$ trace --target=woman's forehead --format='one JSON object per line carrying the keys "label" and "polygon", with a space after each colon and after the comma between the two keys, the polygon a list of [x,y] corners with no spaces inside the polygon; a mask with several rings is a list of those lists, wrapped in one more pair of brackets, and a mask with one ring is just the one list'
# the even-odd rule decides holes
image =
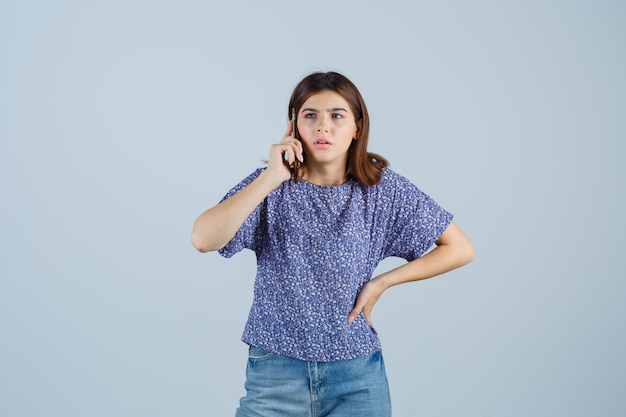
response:
{"label": "woman's forehead", "polygon": [[350,112],[350,105],[339,93],[329,90],[325,90],[311,95],[302,105],[303,108],[310,108],[319,111],[328,111],[342,109]]}

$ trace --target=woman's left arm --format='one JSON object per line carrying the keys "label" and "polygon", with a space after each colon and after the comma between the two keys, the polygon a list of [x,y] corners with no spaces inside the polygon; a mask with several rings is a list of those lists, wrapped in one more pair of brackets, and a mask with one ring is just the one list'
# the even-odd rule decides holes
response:
{"label": "woman's left arm", "polygon": [[372,326],[371,313],[375,304],[384,291],[393,286],[404,283],[434,277],[462,266],[472,261],[474,257],[474,249],[468,238],[455,223],[453,221],[435,243],[436,247],[425,255],[406,264],[377,276],[364,285],[356,299],[354,307],[348,317],[348,322],[352,323],[362,311],[370,325]]}

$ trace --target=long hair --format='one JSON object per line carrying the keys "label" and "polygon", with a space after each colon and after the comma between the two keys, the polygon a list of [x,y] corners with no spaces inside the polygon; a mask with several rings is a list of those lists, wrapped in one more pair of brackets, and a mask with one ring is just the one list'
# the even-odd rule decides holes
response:
{"label": "long hair", "polygon": [[[300,81],[295,88],[290,99],[288,109],[290,119],[292,110],[295,109],[295,114],[299,113],[301,107],[307,99],[313,95],[323,91],[332,91],[343,97],[348,103],[355,118],[355,122],[359,127],[358,140],[353,140],[349,148],[346,170],[347,176],[355,179],[363,185],[371,186],[378,184],[381,178],[383,168],[388,166],[388,161],[380,155],[368,152],[367,148],[369,133],[369,115],[364,101],[356,86],[347,77],[335,72],[317,72],[309,75]],[[302,175],[300,167],[296,166],[293,170],[293,181],[298,182]],[[300,138],[296,124],[296,138]]]}

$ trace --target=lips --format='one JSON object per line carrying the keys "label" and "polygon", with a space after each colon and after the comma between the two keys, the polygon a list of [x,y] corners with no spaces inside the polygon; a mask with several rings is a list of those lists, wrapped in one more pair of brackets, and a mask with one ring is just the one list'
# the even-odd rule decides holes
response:
{"label": "lips", "polygon": [[332,143],[328,140],[324,138],[320,138],[316,140],[315,141],[313,144],[316,148],[323,149],[328,147],[332,145]]}

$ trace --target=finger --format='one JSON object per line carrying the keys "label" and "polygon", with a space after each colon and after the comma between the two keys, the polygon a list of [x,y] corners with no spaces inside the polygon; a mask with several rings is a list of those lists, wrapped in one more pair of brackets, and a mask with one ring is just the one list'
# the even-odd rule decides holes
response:
{"label": "finger", "polygon": [[370,309],[363,309],[363,313],[369,325],[372,326],[373,321],[372,323],[371,314],[372,310]]}
{"label": "finger", "polygon": [[304,151],[303,146],[301,141],[293,137],[284,138],[283,143],[289,144],[291,147],[290,156],[293,157],[292,163],[293,161],[294,163],[297,158],[301,163],[304,162]]}
{"label": "finger", "polygon": [[295,146],[290,153],[289,158],[285,157],[285,161],[295,162],[296,157],[300,162],[304,162],[304,157],[302,143],[301,141],[295,138],[294,131],[294,122],[290,120],[288,124],[287,129],[280,144],[294,144]]}
{"label": "finger", "polygon": [[272,164],[281,163],[285,162],[286,153],[289,153],[290,147],[285,143],[281,143],[273,144],[270,148],[270,156],[269,160]]}
{"label": "finger", "polygon": [[286,163],[289,165],[293,164],[296,160],[296,158],[301,162],[303,162],[303,155],[302,146],[301,142],[296,139],[289,138],[284,140],[281,144],[286,146],[283,156]]}
{"label": "finger", "polygon": [[351,324],[355,321],[362,311],[362,306],[358,301],[355,306],[351,311],[348,316],[348,323]]}
{"label": "finger", "polygon": [[294,154],[293,149],[293,148],[290,143],[286,140],[280,144],[284,145],[283,146],[283,156],[284,162],[288,165],[291,163],[291,159]]}
{"label": "finger", "polygon": [[360,313],[361,312],[353,309],[350,313],[348,317],[348,324],[352,324],[357,318]]}
{"label": "finger", "polygon": [[288,123],[287,129],[284,135],[284,138],[293,136],[292,135],[293,129],[293,123],[294,122],[290,121]]}
{"label": "finger", "polygon": [[304,161],[304,157],[302,141],[301,143],[298,139],[298,141],[296,154],[298,159],[302,164]]}

